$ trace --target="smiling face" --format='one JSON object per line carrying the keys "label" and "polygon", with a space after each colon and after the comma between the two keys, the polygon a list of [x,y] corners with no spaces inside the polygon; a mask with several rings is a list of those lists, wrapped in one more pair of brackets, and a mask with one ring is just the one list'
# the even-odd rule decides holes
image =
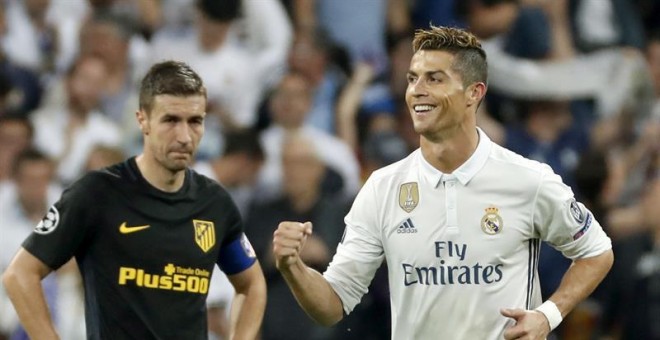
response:
{"label": "smiling face", "polygon": [[[412,57],[407,77],[408,86],[406,92],[406,101],[413,123],[415,131],[430,140],[435,140],[450,129],[454,129],[468,123],[474,124],[476,108],[474,95],[476,84],[472,84],[465,87],[461,75],[452,68],[455,56],[447,51],[437,50],[419,50]],[[474,106],[474,110],[468,109]]]}
{"label": "smiling face", "polygon": [[158,165],[172,173],[182,171],[192,163],[200,141],[204,132],[204,122],[206,103],[206,97],[202,95],[179,96],[169,95],[155,95],[150,112],[143,110],[137,111],[138,119],[144,138],[144,153],[145,157],[154,159]]}

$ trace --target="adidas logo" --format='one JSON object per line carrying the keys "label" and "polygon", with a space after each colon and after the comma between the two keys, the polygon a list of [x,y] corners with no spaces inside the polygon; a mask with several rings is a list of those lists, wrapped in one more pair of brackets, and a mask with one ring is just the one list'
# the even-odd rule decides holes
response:
{"label": "adidas logo", "polygon": [[418,231],[415,227],[411,219],[409,218],[408,218],[398,226],[397,231],[397,233],[401,234],[404,233],[417,233]]}

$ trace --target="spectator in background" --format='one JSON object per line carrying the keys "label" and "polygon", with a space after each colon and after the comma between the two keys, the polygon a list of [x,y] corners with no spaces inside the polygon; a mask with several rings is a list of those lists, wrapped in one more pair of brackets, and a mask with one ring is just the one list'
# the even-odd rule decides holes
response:
{"label": "spectator in background", "polygon": [[[5,271],[22,242],[32,231],[34,227],[45,214],[49,206],[55,202],[62,190],[55,183],[55,164],[43,154],[33,149],[27,149],[17,155],[13,168],[13,181],[0,191],[0,255],[0,273]],[[27,337],[20,326],[15,311],[6,295],[4,287],[0,283],[0,334],[12,335],[18,339]],[[44,289],[57,325],[61,327],[61,318],[60,311],[66,313],[66,309],[58,310],[58,286],[54,273],[43,281]]]}
{"label": "spectator in background", "polygon": [[660,210],[657,205],[660,200],[660,180],[656,173],[656,178],[650,181],[644,194],[641,212],[642,230],[616,243],[614,250],[617,254],[617,258],[610,274],[604,283],[603,295],[606,300],[602,329],[602,335],[606,335],[616,339],[660,339],[660,324],[658,320],[658,312],[660,308],[660,235]]}
{"label": "spectator in background", "polygon": [[[360,156],[362,174],[361,178],[366,178],[376,169],[388,165],[405,157],[409,151],[405,142],[398,132],[397,122],[390,111],[395,110],[382,105],[375,105],[371,107],[371,112],[361,108],[363,96],[374,76],[374,70],[371,65],[364,63],[358,63],[353,69],[353,73],[338,98],[337,109],[338,135],[343,140]],[[364,114],[360,117],[360,112]]]}
{"label": "spectator in background", "polygon": [[76,23],[69,18],[50,15],[51,0],[11,0],[6,2],[7,33],[2,39],[2,46],[9,59],[13,62],[40,74],[44,77],[53,75],[64,70],[71,61],[76,51],[77,28]]}
{"label": "spectator in background", "polygon": [[409,10],[405,0],[385,0],[363,1],[341,0],[328,1],[310,0],[294,1],[293,14],[296,27],[299,31],[303,31],[320,28],[327,32],[333,41],[347,50],[352,64],[362,61],[367,61],[373,64],[377,74],[384,74],[388,65],[385,39],[388,31],[398,33],[410,29]]}
{"label": "spectator in background", "polygon": [[271,251],[271,240],[274,228],[280,220],[289,220],[312,221],[315,226],[315,235],[309,238],[305,250],[301,255],[309,265],[322,270],[326,267],[330,259],[330,249],[337,247],[343,231],[336,227],[341,225],[342,217],[348,208],[348,202],[337,197],[331,197],[322,193],[322,183],[325,172],[325,165],[321,156],[321,151],[312,140],[315,137],[294,131],[285,132],[282,142],[283,192],[281,198],[257,204],[250,210],[246,224],[246,234],[252,243],[263,267],[268,287],[268,302],[264,318],[262,340],[286,339],[294,334],[296,338],[313,340],[330,339],[332,331],[322,327],[309,320],[297,305],[286,284],[275,268]]}
{"label": "spectator in background", "polygon": [[141,146],[140,132],[136,129],[134,108],[138,105],[137,90],[140,79],[145,71],[149,56],[148,47],[143,38],[136,34],[136,24],[129,16],[110,12],[92,12],[90,18],[83,26],[80,36],[80,55],[95,55],[104,60],[107,70],[107,74],[102,91],[99,106],[100,111],[123,129],[124,141],[122,146],[127,154],[136,154]]}
{"label": "spectator in background", "polygon": [[35,129],[35,146],[57,161],[57,174],[59,179],[66,184],[70,183],[83,174],[85,164],[93,147],[97,144],[119,147],[122,141],[121,131],[115,123],[98,111],[100,101],[107,77],[106,63],[100,58],[90,55],[84,55],[73,64],[65,79],[66,93],[66,104],[62,106],[47,106],[34,113],[32,119]]}
{"label": "spectator in background", "polygon": [[[3,47],[0,51],[0,117],[4,115],[13,113],[23,115],[27,114],[39,105],[42,93],[42,86],[39,78],[40,74],[17,64],[7,56],[6,50]],[[7,28],[5,4],[0,2],[0,39],[5,39],[8,32]]]}
{"label": "spectator in background", "polygon": [[269,99],[268,105],[272,119],[272,125],[261,132],[261,143],[265,150],[266,160],[259,177],[259,196],[264,199],[275,198],[282,192],[285,185],[283,178],[283,165],[282,161],[283,143],[285,135],[294,132],[302,134],[311,140],[319,152],[319,156],[328,169],[328,178],[336,179],[337,183],[327,190],[340,192],[346,197],[352,197],[357,191],[359,187],[359,166],[356,156],[345,142],[338,138],[314,127],[304,124],[312,102],[312,94],[305,77],[296,73],[290,73],[284,76]]}
{"label": "spectator in background", "polygon": [[252,1],[230,0],[221,1],[211,0],[197,0],[195,3],[197,11],[194,29],[183,32],[164,30],[154,37],[152,51],[154,58],[171,58],[187,62],[200,73],[209,89],[209,120],[207,129],[216,134],[215,139],[207,135],[206,144],[202,144],[201,157],[212,157],[220,155],[221,147],[220,128],[244,127],[253,127],[256,122],[258,106],[265,92],[277,82],[286,64],[286,58],[292,38],[291,26],[284,9],[278,0]]}
{"label": "spectator in background", "polygon": [[334,47],[332,42],[321,28],[297,31],[289,54],[288,63],[290,71],[298,73],[305,77],[313,95],[313,101],[311,109],[306,118],[306,123],[331,134],[335,134],[335,103],[339,92],[345,81],[346,76],[333,60],[332,51]]}
{"label": "spectator in background", "polygon": [[89,0],[88,2],[92,7],[92,11],[97,13],[102,12],[109,12],[126,17],[135,24],[136,31],[144,37],[148,39],[163,23],[162,1],[156,0],[135,0],[131,1],[121,0]]}
{"label": "spectator in background", "polygon": [[621,0],[569,0],[569,5],[571,17],[570,25],[572,29],[576,48],[582,52],[587,52],[617,46],[628,46],[643,49],[645,37],[641,15],[636,9],[635,1]]}
{"label": "spectator in background", "polygon": [[34,130],[30,121],[25,117],[14,115],[8,115],[4,116],[0,116],[0,192],[5,184],[9,182],[12,176],[15,161],[17,156],[32,145],[32,141]]}
{"label": "spectator in background", "polygon": [[258,134],[251,130],[238,130],[229,132],[225,135],[224,150],[222,156],[208,161],[199,161],[194,164],[194,170],[222,184],[225,189],[227,189],[242,215],[246,218],[247,210],[254,199],[255,187],[259,172],[263,166],[265,155],[262,147],[260,143]]}
{"label": "spectator in background", "polygon": [[99,170],[106,167],[123,161],[126,157],[120,148],[97,144],[91,150],[87,159],[85,167],[85,171],[90,171]]}
{"label": "spectator in background", "polygon": [[573,173],[578,163],[581,153],[587,150],[589,145],[588,132],[581,126],[573,124],[573,119],[568,102],[556,101],[527,101],[522,103],[525,109],[519,124],[511,124],[507,126],[506,131],[505,147],[525,157],[550,165],[555,172],[562,177],[563,181],[573,188],[575,184]]}

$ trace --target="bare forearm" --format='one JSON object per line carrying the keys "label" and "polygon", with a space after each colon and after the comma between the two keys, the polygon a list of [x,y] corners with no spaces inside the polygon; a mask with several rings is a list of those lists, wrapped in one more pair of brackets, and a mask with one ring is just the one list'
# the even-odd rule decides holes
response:
{"label": "bare forearm", "polygon": [[318,323],[325,326],[330,326],[340,321],[343,316],[343,309],[341,301],[331,286],[319,272],[306,266],[302,261],[298,262],[284,270],[281,271],[286,281],[299,304],[308,315]]}
{"label": "bare forearm", "polygon": [[263,318],[266,301],[266,288],[265,283],[260,283],[252,286],[244,293],[237,292],[232,302],[231,319],[231,339],[256,339],[260,329]]}
{"label": "bare forearm", "polygon": [[52,320],[50,316],[41,285],[41,277],[35,273],[31,275],[23,273],[18,273],[10,267],[3,275],[3,283],[15,309],[23,327],[32,339],[58,339]]}
{"label": "bare forearm", "polygon": [[570,313],[576,305],[590,295],[607,274],[611,267],[613,262],[613,252],[610,250],[602,254],[594,257],[576,260],[564,275],[559,287],[550,298],[557,306],[563,317]]}

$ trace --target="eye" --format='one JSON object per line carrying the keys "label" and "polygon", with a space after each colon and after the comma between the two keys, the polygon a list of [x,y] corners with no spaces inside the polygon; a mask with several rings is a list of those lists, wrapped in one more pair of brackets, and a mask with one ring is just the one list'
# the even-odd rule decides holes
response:
{"label": "eye", "polygon": [[408,75],[407,77],[407,81],[409,84],[414,83],[417,79],[417,77],[413,75]]}

